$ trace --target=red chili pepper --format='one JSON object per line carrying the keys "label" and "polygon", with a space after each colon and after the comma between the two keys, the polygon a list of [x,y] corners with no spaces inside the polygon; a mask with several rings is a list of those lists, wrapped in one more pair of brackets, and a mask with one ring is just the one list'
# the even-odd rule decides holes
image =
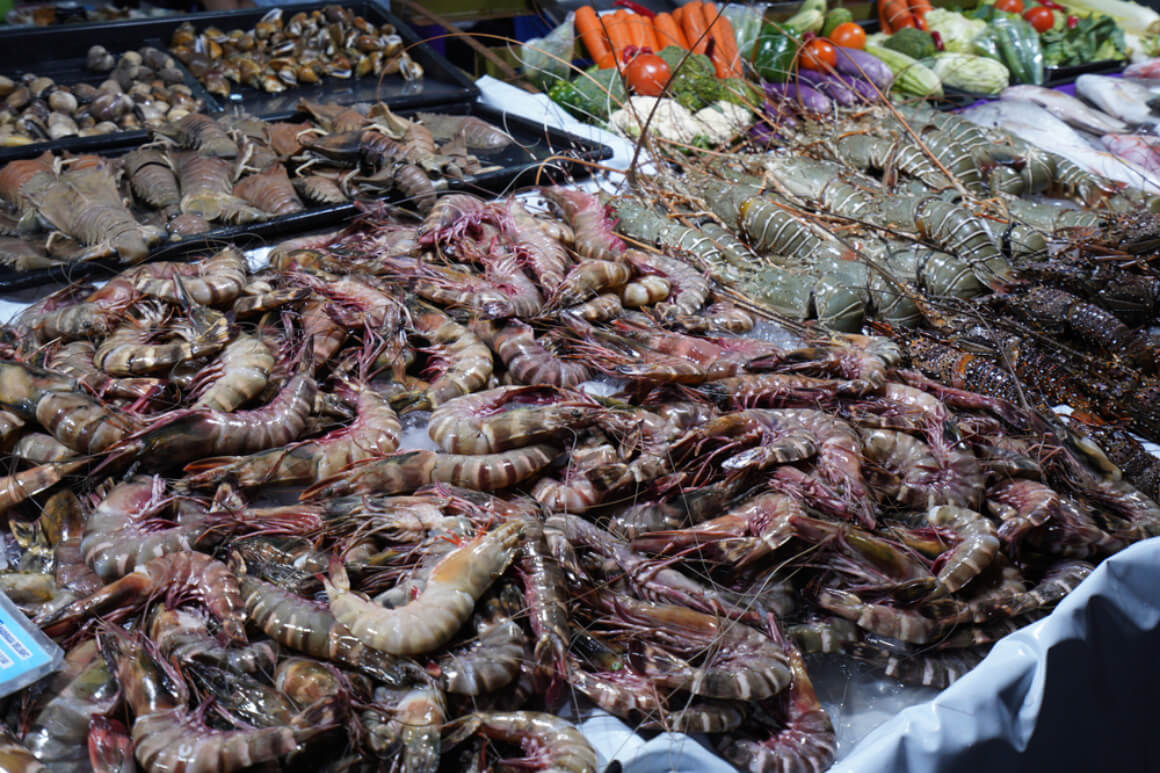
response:
{"label": "red chili pepper", "polygon": [[641,53],[641,48],[631,44],[625,47],[622,51],[621,57],[622,61],[626,64]]}
{"label": "red chili pepper", "polygon": [[1059,3],[1052,0],[1039,0],[1042,6],[1055,11],[1066,12],[1065,7]]}
{"label": "red chili pepper", "polygon": [[1066,20],[1066,25],[1068,29],[1074,29],[1078,25],[1079,21],[1078,17],[1074,15],[1069,15]]}
{"label": "red chili pepper", "polygon": [[939,31],[932,31],[928,34],[930,34],[932,38],[937,51],[944,51],[945,47]]}
{"label": "red chili pepper", "polygon": [[715,48],[715,39],[710,36],[707,43],[706,48],[703,55],[711,59],[712,59]]}
{"label": "red chili pepper", "polygon": [[656,12],[632,0],[615,0],[614,5],[625,8],[633,12],[651,19],[656,16]]}
{"label": "red chili pepper", "polygon": [[807,43],[817,37],[815,33],[809,31],[805,31],[800,37],[801,43]]}

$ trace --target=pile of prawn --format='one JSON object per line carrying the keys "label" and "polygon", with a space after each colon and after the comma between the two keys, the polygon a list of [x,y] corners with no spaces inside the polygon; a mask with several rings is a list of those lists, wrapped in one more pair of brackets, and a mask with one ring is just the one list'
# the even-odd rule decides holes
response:
{"label": "pile of prawn", "polygon": [[155,247],[233,225],[243,225],[385,195],[411,203],[423,212],[432,205],[437,191],[489,167],[481,159],[502,151],[513,142],[512,137],[478,117],[421,113],[414,120],[393,115],[385,104],[363,105],[358,109],[303,100],[299,104],[301,121],[268,123],[245,115],[215,117],[194,113],[150,128],[154,141],[118,157],[45,153],[35,158],[12,161],[0,168],[0,265],[23,271],[100,258],[115,258],[130,265],[145,261]]}
{"label": "pile of prawn", "polygon": [[[234,770],[265,763],[295,770],[480,769],[495,765],[594,773],[597,754],[561,710],[596,705],[642,729],[704,733],[727,760],[747,771],[820,771],[835,760],[835,733],[811,685],[805,656],[823,652],[863,660],[902,681],[944,687],[978,662],[996,638],[1045,614],[1107,555],[1160,530],[1160,507],[1122,479],[1098,446],[1069,427],[1008,401],[942,385],[903,365],[899,347],[884,337],[779,327],[755,307],[745,309],[679,256],[626,245],[593,195],[550,187],[540,201],[443,195],[422,219],[379,205],[344,230],[282,243],[257,272],[232,247],[193,263],[130,267],[100,288],[70,286],[30,307],[0,337],[0,438],[13,465],[0,493],[19,558],[0,578],[4,591],[70,652],[64,672],[6,702],[4,752],[12,770]],[[427,425],[420,442],[403,428]]]}

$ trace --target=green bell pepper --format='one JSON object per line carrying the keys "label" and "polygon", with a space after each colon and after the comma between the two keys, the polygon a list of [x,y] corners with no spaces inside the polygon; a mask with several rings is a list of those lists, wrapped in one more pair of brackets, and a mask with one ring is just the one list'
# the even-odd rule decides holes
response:
{"label": "green bell pepper", "polygon": [[795,37],[770,23],[764,23],[758,35],[750,58],[758,74],[765,80],[775,82],[785,82],[788,78],[799,44]]}

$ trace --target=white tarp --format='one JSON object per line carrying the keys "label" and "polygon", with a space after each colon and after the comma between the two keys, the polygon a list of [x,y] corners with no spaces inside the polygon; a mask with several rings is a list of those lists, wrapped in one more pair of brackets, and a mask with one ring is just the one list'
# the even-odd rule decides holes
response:
{"label": "white tarp", "polygon": [[[1160,602],[1160,537],[1141,542],[1108,559],[1047,617],[1001,640],[979,666],[932,699],[907,707],[886,720],[841,757],[831,773],[923,773],[1035,771],[1160,771],[1160,745],[1153,707],[1160,692]],[[726,773],[734,768],[690,737],[668,733],[646,741],[619,720],[603,714],[588,717],[580,726],[597,750],[602,764],[618,761],[625,773],[660,773],[664,771]],[[836,717],[851,707],[826,705]],[[864,682],[852,688],[873,691],[880,688]],[[899,696],[887,694],[884,698],[896,706]]]}
{"label": "white tarp", "polygon": [[871,771],[984,771],[988,773],[1039,770],[1160,771],[1160,744],[1154,709],[1160,681],[1160,537],[1136,544],[1107,559],[1047,617],[1002,639],[980,665],[932,700],[906,709],[871,733],[832,770],[847,773]]}

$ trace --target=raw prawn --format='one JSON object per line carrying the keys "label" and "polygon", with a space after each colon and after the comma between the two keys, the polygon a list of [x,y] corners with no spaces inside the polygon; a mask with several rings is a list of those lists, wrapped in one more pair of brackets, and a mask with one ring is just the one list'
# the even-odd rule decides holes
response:
{"label": "raw prawn", "polygon": [[407,605],[396,609],[385,609],[361,600],[351,593],[345,569],[338,563],[332,564],[330,580],[324,580],[332,611],[339,621],[349,626],[352,634],[372,648],[397,655],[418,654],[432,651],[451,639],[470,614],[479,597],[512,561],[523,534],[523,526],[517,522],[508,522],[446,555],[433,569],[422,592]]}

